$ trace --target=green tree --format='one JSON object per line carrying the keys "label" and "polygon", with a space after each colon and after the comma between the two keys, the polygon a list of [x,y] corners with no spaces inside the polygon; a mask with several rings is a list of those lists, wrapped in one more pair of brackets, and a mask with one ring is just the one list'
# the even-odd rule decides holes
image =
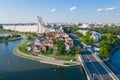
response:
{"label": "green tree", "polygon": [[100,52],[99,56],[102,58],[106,58],[110,56],[110,53],[108,49],[106,48],[100,48]]}
{"label": "green tree", "polygon": [[64,42],[66,41],[62,40],[53,40],[53,43],[57,45],[58,49],[57,55],[64,55],[66,51],[65,50],[65,46]]}
{"label": "green tree", "polygon": [[109,50],[106,48],[104,48],[104,57],[106,58],[110,56]]}
{"label": "green tree", "polygon": [[53,53],[53,49],[52,48],[48,48],[48,51],[44,53],[48,55],[54,54]]}
{"label": "green tree", "polygon": [[95,41],[94,40],[91,36],[91,34],[89,30],[86,34],[86,36],[82,36],[82,42],[83,42],[88,45],[93,45],[91,44]]}
{"label": "green tree", "polygon": [[8,40],[8,36],[6,36],[5,38],[6,42]]}
{"label": "green tree", "polygon": [[76,47],[72,47],[68,53],[68,55],[73,55],[78,54],[82,52],[82,49],[78,46],[74,46]]}
{"label": "green tree", "polygon": [[33,40],[33,36],[29,35],[28,35],[27,39],[29,40]]}
{"label": "green tree", "polygon": [[6,79],[0,78],[0,80],[4,80]]}
{"label": "green tree", "polygon": [[74,50],[75,52],[73,53],[78,54],[82,52],[82,51],[80,47],[78,46],[76,46]]}
{"label": "green tree", "polygon": [[104,49],[102,48],[100,48],[100,52],[99,55],[102,59],[104,56]]}

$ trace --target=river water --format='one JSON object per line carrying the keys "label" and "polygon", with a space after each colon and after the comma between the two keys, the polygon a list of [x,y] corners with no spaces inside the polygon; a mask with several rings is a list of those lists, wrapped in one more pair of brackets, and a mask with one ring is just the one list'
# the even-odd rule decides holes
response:
{"label": "river water", "polygon": [[16,46],[17,45],[22,42],[20,41],[22,40],[17,40],[19,41],[14,41],[6,43],[0,43],[0,77],[5,78],[5,80],[85,80],[85,76],[84,76],[82,68],[80,66],[76,67],[59,68],[56,66],[45,64],[41,63],[37,61],[27,59],[19,57],[13,54],[13,50]]}
{"label": "river water", "polygon": [[108,65],[113,72],[120,78],[120,49],[118,49],[115,51],[114,52],[111,57],[109,63],[109,65]]}

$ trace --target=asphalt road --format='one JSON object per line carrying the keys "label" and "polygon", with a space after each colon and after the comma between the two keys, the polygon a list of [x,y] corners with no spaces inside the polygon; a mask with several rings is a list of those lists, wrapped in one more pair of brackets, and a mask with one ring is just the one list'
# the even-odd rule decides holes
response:
{"label": "asphalt road", "polygon": [[[112,78],[104,68],[96,59],[89,51],[87,51],[83,52],[84,53],[80,56],[82,56],[84,61],[86,65],[86,66],[90,72],[90,74],[93,78],[94,75],[94,80],[114,80]],[[72,38],[74,43],[74,46],[81,46],[79,47],[83,48],[83,45],[78,41],[76,37],[71,34],[69,34],[70,38]]]}
{"label": "asphalt road", "polygon": [[96,59],[89,51],[84,51],[86,52],[83,52],[82,56],[84,60],[84,64],[85,63],[87,68],[89,69],[90,73],[90,75],[94,75],[94,79],[95,78],[99,80],[114,80],[112,78],[104,68]]}

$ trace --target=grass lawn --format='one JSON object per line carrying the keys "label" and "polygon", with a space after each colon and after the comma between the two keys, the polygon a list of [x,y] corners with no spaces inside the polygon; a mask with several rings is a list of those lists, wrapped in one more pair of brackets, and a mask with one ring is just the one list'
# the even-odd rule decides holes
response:
{"label": "grass lawn", "polygon": [[71,56],[68,55],[64,56],[55,56],[54,58],[58,60],[64,60],[68,61],[73,60],[71,61],[76,61],[76,57],[75,56]]}

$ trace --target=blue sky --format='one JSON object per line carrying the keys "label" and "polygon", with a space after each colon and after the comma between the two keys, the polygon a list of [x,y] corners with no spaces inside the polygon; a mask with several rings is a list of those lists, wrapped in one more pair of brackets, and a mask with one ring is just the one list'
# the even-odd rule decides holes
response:
{"label": "blue sky", "polygon": [[31,22],[36,22],[36,18],[37,16],[41,16],[45,22],[109,22],[120,22],[120,0],[0,0],[0,23],[14,23]]}

